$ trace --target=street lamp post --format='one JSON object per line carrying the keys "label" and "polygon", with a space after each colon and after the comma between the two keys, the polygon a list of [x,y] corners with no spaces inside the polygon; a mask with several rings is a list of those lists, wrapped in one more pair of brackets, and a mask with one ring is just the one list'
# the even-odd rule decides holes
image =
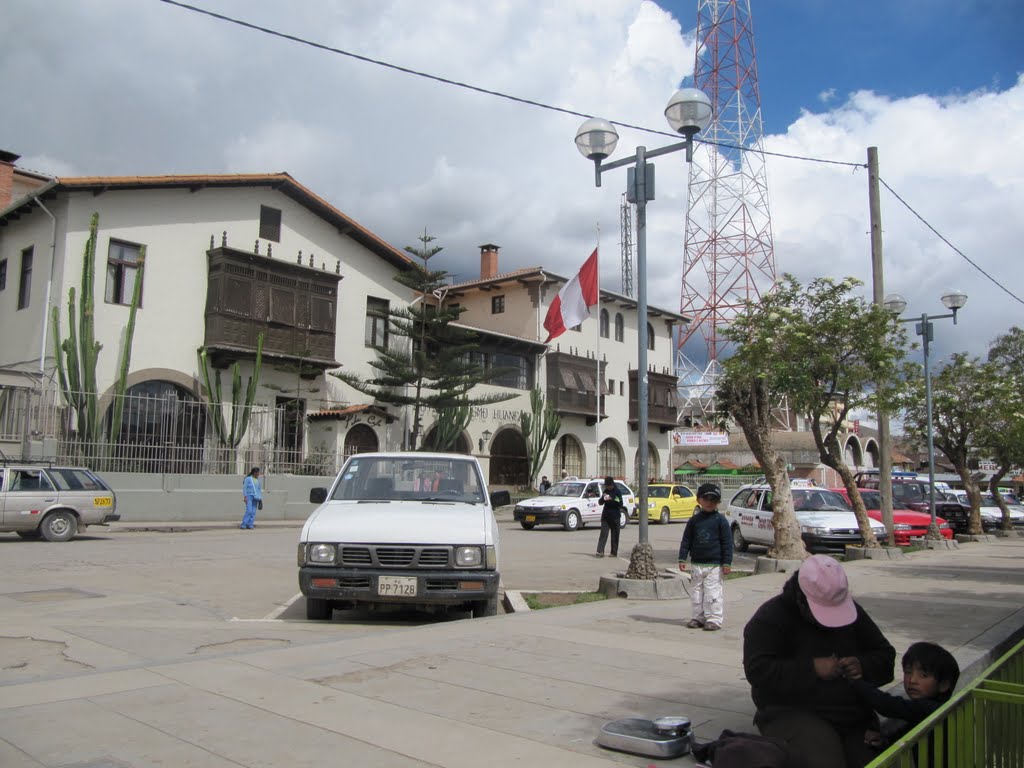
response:
{"label": "street lamp post", "polygon": [[[964,306],[967,300],[967,295],[959,289],[945,292],[941,299],[943,304],[952,313],[930,316],[926,313],[922,314],[915,327],[915,333],[923,339],[923,355],[925,375],[925,392],[927,419],[927,451],[928,459],[930,523],[926,538],[930,540],[943,540],[937,525],[935,497],[933,426],[930,367],[929,360],[930,343],[934,338],[931,320],[951,318],[956,325],[957,311]],[[891,294],[885,297],[884,306],[895,315],[900,315],[906,307],[906,301],[900,294]],[[899,319],[901,323],[916,322],[917,318]]]}
{"label": "street lamp post", "polygon": [[708,124],[713,113],[709,97],[698,89],[684,88],[674,94],[665,109],[666,118],[673,129],[685,137],[685,141],[648,151],[645,146],[637,146],[635,156],[608,163],[602,162],[614,151],[619,137],[613,124],[595,117],[583,123],[577,131],[575,142],[583,156],[594,161],[595,185],[600,188],[602,172],[627,166],[627,200],[637,205],[637,279],[638,357],[637,395],[639,487],[639,544],[648,543],[648,520],[647,503],[648,481],[648,393],[647,354],[648,350],[646,272],[646,201],[654,199],[654,166],[648,159],[682,150],[686,153],[687,162],[692,161],[693,137]]}

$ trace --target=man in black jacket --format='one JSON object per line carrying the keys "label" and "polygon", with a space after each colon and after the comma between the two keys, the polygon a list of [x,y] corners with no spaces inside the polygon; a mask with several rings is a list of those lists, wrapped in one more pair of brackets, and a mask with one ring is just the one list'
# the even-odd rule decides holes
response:
{"label": "man in black jacket", "polygon": [[798,572],[785,583],[782,593],[763,604],[744,629],[744,668],[756,709],[754,721],[762,734],[787,741],[792,766],[802,768],[862,768],[877,754],[864,742],[865,731],[877,727],[874,712],[859,698],[849,681],[862,679],[875,687],[893,681],[895,650],[868,615],[849,595],[847,576],[840,563],[828,556],[816,555],[805,560]]}

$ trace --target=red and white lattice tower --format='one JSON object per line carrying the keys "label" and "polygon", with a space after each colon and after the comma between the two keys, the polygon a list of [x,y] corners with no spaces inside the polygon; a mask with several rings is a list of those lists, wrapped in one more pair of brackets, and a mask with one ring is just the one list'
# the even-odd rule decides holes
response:
{"label": "red and white lattice tower", "polygon": [[696,151],[689,167],[689,192],[682,277],[681,312],[694,320],[679,338],[677,364],[681,402],[680,422],[687,425],[705,424],[713,405],[715,379],[727,349],[720,330],[731,322],[747,300],[757,300],[763,292],[771,291],[776,275],[763,143],[763,131],[750,0],[698,0],[697,41],[694,85],[708,94],[714,110],[711,123],[695,138],[706,143]]}

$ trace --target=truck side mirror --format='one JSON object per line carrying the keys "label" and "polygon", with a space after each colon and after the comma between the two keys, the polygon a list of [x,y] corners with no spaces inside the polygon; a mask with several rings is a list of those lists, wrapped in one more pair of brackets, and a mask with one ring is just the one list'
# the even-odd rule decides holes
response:
{"label": "truck side mirror", "polygon": [[509,490],[492,491],[489,496],[491,507],[495,508],[503,506],[507,506],[511,504],[511,496]]}
{"label": "truck side mirror", "polygon": [[327,498],[327,488],[317,487],[310,490],[309,497],[310,504],[321,504],[325,502]]}

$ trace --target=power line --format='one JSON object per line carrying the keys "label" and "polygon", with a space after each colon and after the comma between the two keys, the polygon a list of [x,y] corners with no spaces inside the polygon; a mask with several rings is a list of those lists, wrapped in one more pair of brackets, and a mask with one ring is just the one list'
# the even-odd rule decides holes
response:
{"label": "power line", "polygon": [[954,245],[933,226],[895,191],[879,176],[880,183],[903,205],[920,221],[941,240],[979,272],[1017,302],[1024,304],[1023,300],[1012,292]]}
{"label": "power line", "polygon": [[[223,14],[175,0],[158,0],[163,3],[272,36],[403,73],[525,105],[591,120],[593,115],[525,98],[451,79],[395,64],[317,42]],[[765,155],[789,159],[859,168],[866,167],[865,163],[857,163],[809,157],[775,152],[695,138],[695,143],[742,151],[753,151]],[[624,128],[675,139],[679,138],[678,134],[615,120],[608,120],[613,124]]]}

